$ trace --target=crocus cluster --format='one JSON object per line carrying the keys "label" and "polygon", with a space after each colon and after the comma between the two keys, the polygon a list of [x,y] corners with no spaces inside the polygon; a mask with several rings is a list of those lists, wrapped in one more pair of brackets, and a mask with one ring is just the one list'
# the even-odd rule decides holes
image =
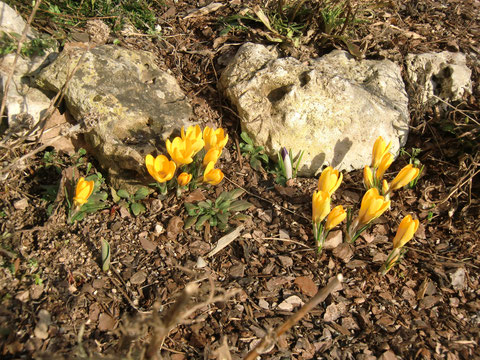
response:
{"label": "crocus cluster", "polygon": [[389,151],[391,145],[391,141],[387,144],[380,135],[374,143],[372,154],[372,161],[370,166],[365,166],[363,176],[364,185],[367,190],[375,188],[383,195],[389,198],[391,192],[399,189],[411,182],[419,175],[420,169],[417,168],[410,164],[406,166],[401,170],[390,184],[383,178],[386,171],[393,162],[393,156]]}
{"label": "crocus cluster", "polygon": [[[199,125],[188,127],[185,132],[184,127],[181,128],[181,136],[173,138],[173,141],[166,139],[166,149],[172,160],[170,160],[164,155],[158,155],[155,159],[152,155],[148,154],[145,159],[146,168],[149,173],[158,183],[162,193],[166,193],[166,183],[175,177],[177,171],[181,173],[176,177],[176,181],[179,187],[185,187],[198,177],[200,177],[199,170],[204,170],[200,181],[212,185],[218,185],[223,179],[224,175],[220,169],[216,169],[215,166],[228,140],[228,136],[222,128],[214,129],[207,127],[202,131]],[[202,159],[201,164],[198,158]]]}
{"label": "crocus cluster", "polygon": [[407,215],[401,222],[399,226],[396,234],[393,240],[393,249],[389,255],[387,259],[380,270],[380,272],[384,275],[396,264],[400,261],[406,251],[403,248],[406,243],[412,239],[419,226],[419,220],[413,219],[411,215]]}
{"label": "crocus cluster", "polygon": [[321,252],[324,243],[329,231],[342,222],[346,218],[346,213],[341,205],[337,206],[331,210],[331,196],[338,188],[342,182],[343,176],[339,171],[331,167],[327,167],[323,171],[319,179],[318,184],[317,191],[314,192],[312,198],[312,215],[313,231],[314,237],[317,243],[318,251]]}

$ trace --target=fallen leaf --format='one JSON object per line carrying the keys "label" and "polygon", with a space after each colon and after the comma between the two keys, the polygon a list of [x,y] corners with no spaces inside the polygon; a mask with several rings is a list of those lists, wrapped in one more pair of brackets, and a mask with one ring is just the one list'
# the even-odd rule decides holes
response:
{"label": "fallen leaf", "polygon": [[98,329],[101,331],[108,331],[113,329],[115,325],[115,319],[109,315],[105,313],[101,313],[99,317]]}
{"label": "fallen leaf", "polygon": [[183,231],[183,227],[184,223],[182,219],[178,216],[173,216],[170,220],[167,227],[167,238],[170,240],[174,240],[177,236],[177,235]]}
{"label": "fallen leaf", "polygon": [[329,233],[326,240],[325,241],[323,247],[323,249],[327,250],[331,250],[336,248],[338,246],[343,242],[343,237],[342,232],[343,231],[339,230],[338,231],[334,231]]}
{"label": "fallen leaf", "polygon": [[240,234],[244,227],[245,226],[241,225],[236,228],[236,229],[219,239],[214,249],[208,253],[207,257],[211,257],[220,251],[240,236]]}
{"label": "fallen leaf", "polygon": [[317,285],[315,284],[311,278],[304,276],[300,276],[302,277],[297,277],[294,282],[295,285],[297,285],[301,292],[311,297],[315,295],[317,293],[318,289]]}
{"label": "fallen leaf", "polygon": [[185,198],[184,202],[186,203],[190,203],[194,202],[206,200],[202,190],[200,189],[196,189],[188,195]]}
{"label": "fallen leaf", "polygon": [[151,241],[145,238],[140,239],[140,241],[143,248],[149,253],[154,252],[157,246],[157,245]]}
{"label": "fallen leaf", "polygon": [[353,255],[353,251],[351,245],[346,243],[342,243],[333,250],[333,255],[346,263],[351,259]]}

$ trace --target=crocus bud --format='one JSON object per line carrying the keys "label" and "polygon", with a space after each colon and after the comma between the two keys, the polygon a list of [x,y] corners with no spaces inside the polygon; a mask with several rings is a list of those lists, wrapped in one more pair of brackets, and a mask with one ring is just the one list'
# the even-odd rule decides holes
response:
{"label": "crocus bud", "polygon": [[290,158],[289,153],[285,147],[282,147],[281,151],[281,155],[283,160],[285,170],[285,174],[284,174],[287,180],[292,178],[293,175],[292,170],[292,163]]}

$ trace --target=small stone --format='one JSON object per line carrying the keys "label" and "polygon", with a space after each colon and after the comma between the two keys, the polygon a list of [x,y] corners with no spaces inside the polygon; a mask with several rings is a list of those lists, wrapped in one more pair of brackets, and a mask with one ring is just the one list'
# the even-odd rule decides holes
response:
{"label": "small stone", "polygon": [[293,266],[293,259],[291,257],[283,256],[278,256],[278,258],[280,261],[283,267],[289,267]]}
{"label": "small stone", "polygon": [[156,235],[158,235],[162,234],[165,230],[162,224],[156,224],[155,226],[155,230],[154,230]]}
{"label": "small stone", "polygon": [[206,261],[202,258],[204,257],[199,256],[197,259],[197,262],[195,266],[200,269],[206,267],[207,265]]}
{"label": "small stone", "polygon": [[14,202],[14,208],[18,210],[25,210],[28,206],[28,200],[25,198],[19,200]]}
{"label": "small stone", "polygon": [[303,305],[304,303],[298,296],[294,295],[289,297],[279,304],[278,307],[279,310],[288,311],[293,311],[294,308]]}
{"label": "small stone", "polygon": [[260,299],[258,303],[259,307],[263,308],[264,309],[269,310],[270,306],[268,302],[263,299]]}
{"label": "small stone", "polygon": [[465,288],[465,269],[463,268],[458,268],[454,273],[450,274],[452,287],[457,291],[462,290]]}
{"label": "small stone", "polygon": [[131,279],[130,277],[130,282],[134,285],[139,285],[143,283],[146,279],[147,277],[146,273],[142,270],[141,270],[132,275]]}

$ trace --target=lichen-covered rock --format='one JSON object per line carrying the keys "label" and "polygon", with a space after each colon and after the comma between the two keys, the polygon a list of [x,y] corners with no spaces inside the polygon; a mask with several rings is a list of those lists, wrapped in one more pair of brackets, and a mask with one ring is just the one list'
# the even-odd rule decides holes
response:
{"label": "lichen-covered rock", "polygon": [[472,93],[471,71],[466,64],[466,54],[444,51],[439,53],[410,54],[406,56],[406,65],[407,73],[418,95],[418,99],[422,104],[431,103],[437,103],[439,98],[446,101],[456,101],[461,100],[466,92]]}
{"label": "lichen-covered rock", "polygon": [[104,168],[108,170],[113,185],[133,188],[145,180],[142,176],[146,175],[144,160],[145,155],[164,147],[164,140],[181,127],[191,125],[189,121],[192,111],[185,95],[181,90],[174,77],[161,70],[155,65],[153,55],[142,51],[133,51],[111,45],[103,45],[88,50],[73,47],[63,51],[56,60],[39,74],[36,81],[39,87],[47,91],[59,91],[65,84],[68,74],[72,72],[80,60],[80,65],[70,81],[65,92],[66,105],[76,120],[95,118],[99,123],[84,135],[93,150],[93,154]]}
{"label": "lichen-covered rock", "polygon": [[237,109],[241,120],[242,129],[252,137],[257,145],[263,145],[272,158],[283,145],[295,154],[305,150],[299,175],[313,175],[324,165],[331,165],[344,170],[360,169],[371,161],[371,149],[376,138],[381,135],[388,141],[392,141],[392,153],[396,152],[406,142],[409,117],[407,96],[399,67],[389,60],[377,61],[371,60],[357,61],[343,51],[336,51],[304,64],[293,58],[279,58],[276,52],[261,45],[249,43],[243,45],[221,75],[220,89]]}

